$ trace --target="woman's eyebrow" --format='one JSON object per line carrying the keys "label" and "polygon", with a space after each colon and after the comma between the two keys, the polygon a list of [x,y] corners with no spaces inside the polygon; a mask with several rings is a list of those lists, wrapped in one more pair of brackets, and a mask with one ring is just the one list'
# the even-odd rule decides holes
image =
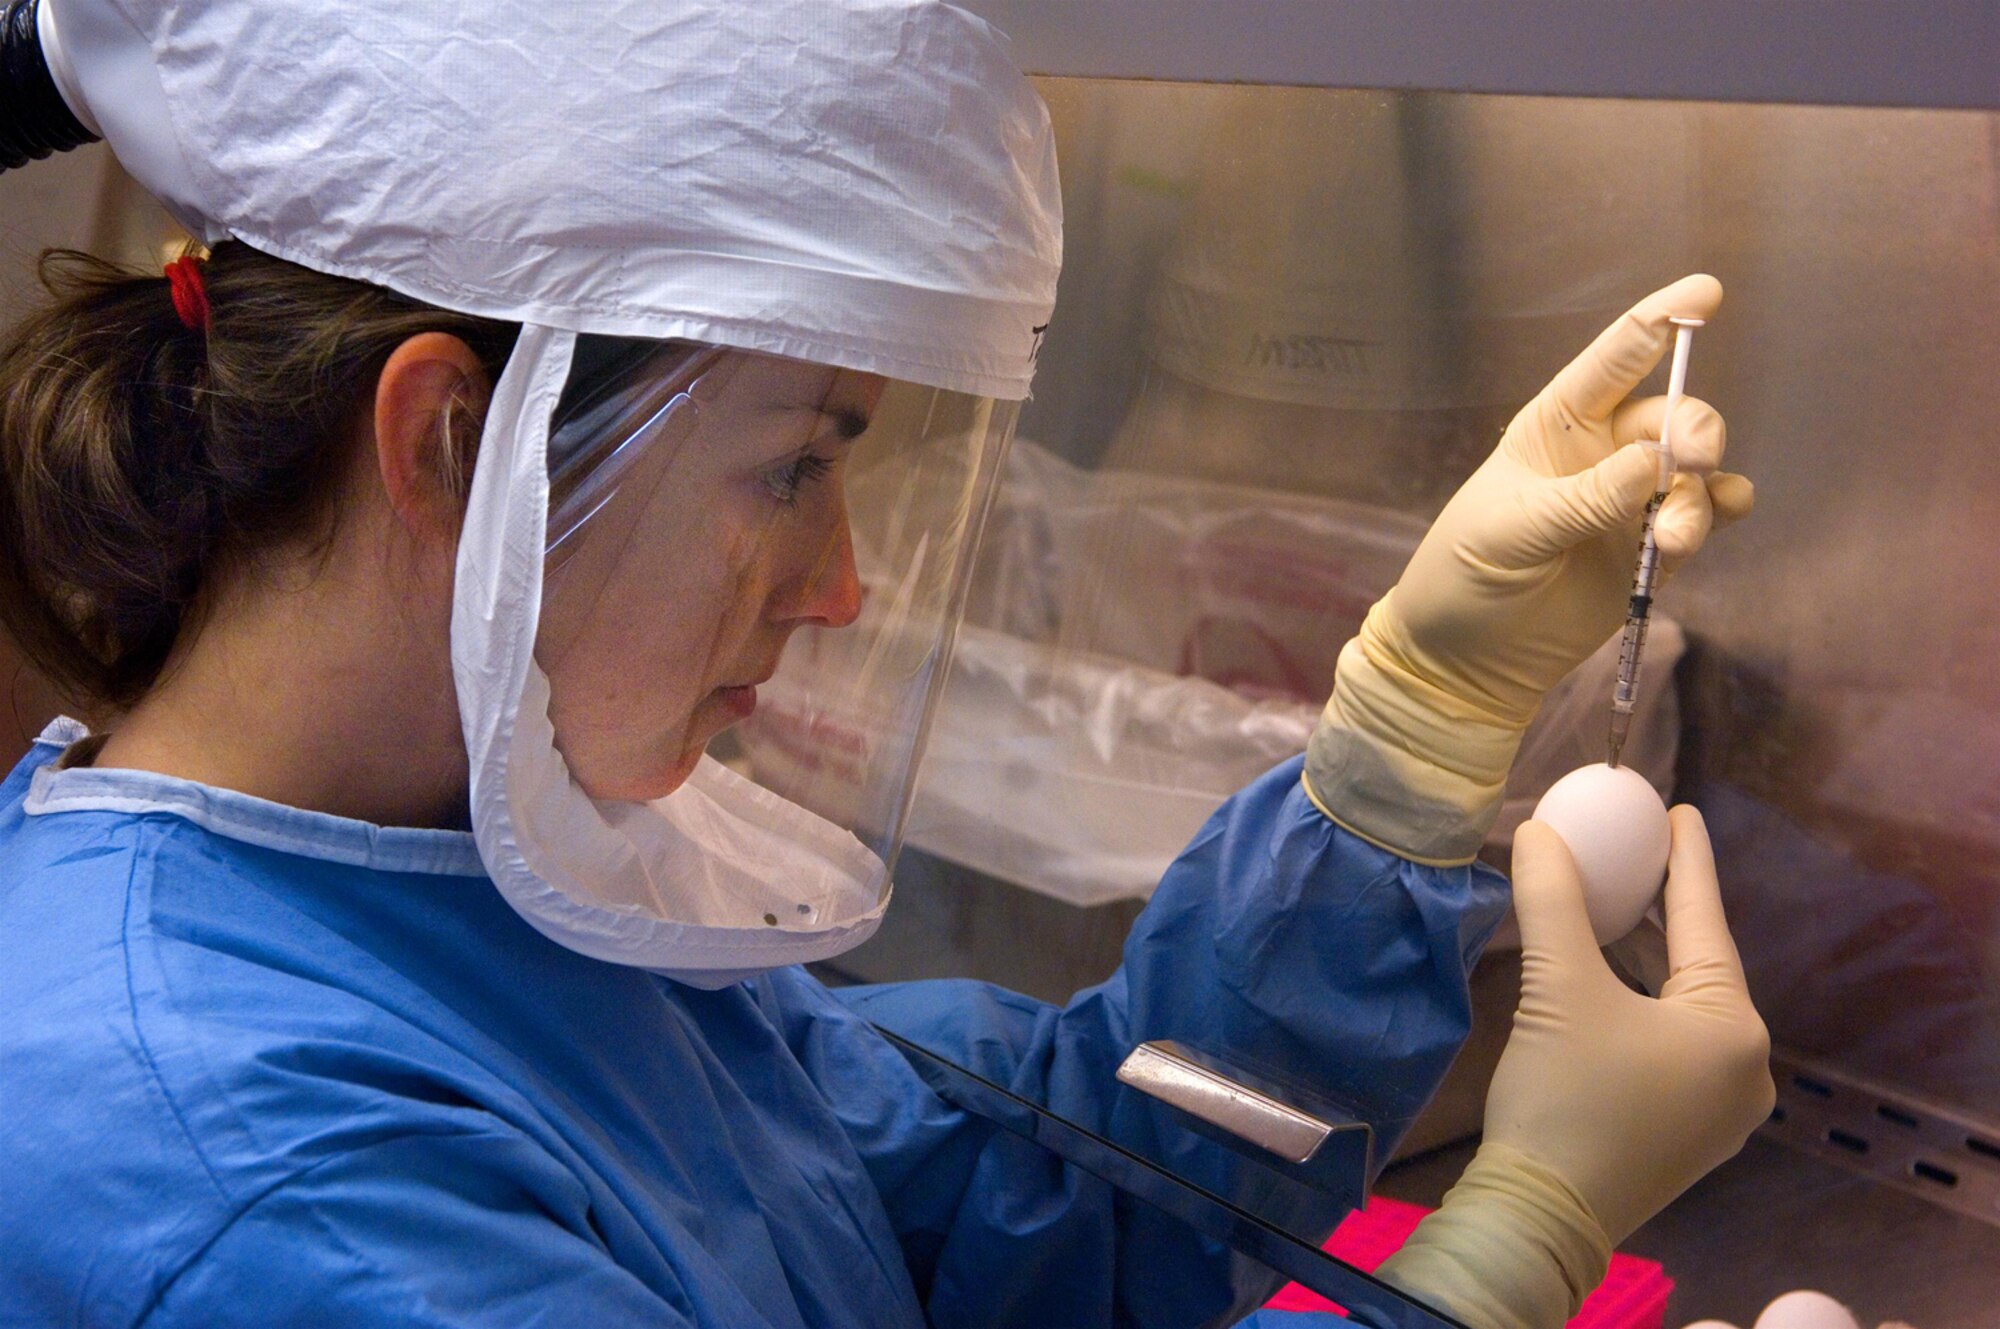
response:
{"label": "woman's eyebrow", "polygon": [[851,441],[865,432],[872,422],[871,413],[853,404],[831,402],[822,396],[799,399],[784,403],[776,408],[786,412],[801,412],[814,414],[832,421],[836,431],[844,440]]}
{"label": "woman's eyebrow", "polygon": [[851,441],[865,432],[871,423],[868,415],[851,406],[832,406],[821,408],[821,413],[833,419],[837,431],[843,439]]}

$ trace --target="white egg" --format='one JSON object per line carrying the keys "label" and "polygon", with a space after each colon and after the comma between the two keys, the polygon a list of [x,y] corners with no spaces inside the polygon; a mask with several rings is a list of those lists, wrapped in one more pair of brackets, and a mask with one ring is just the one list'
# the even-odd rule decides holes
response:
{"label": "white egg", "polygon": [[1551,826],[1566,843],[1581,875],[1593,931],[1600,944],[1608,944],[1630,933],[1661,891],[1671,846],[1671,829],[1665,805],[1647,780],[1631,768],[1597,764],[1575,770],[1555,783],[1538,803],[1532,818]]}
{"label": "white egg", "polygon": [[1736,1326],[1718,1320],[1708,1319],[1686,1325],[1682,1329],[1737,1329]]}
{"label": "white egg", "polygon": [[1807,1290],[1788,1292],[1770,1303],[1756,1321],[1752,1329],[1861,1329],[1854,1316],[1844,1305],[1823,1293]]}

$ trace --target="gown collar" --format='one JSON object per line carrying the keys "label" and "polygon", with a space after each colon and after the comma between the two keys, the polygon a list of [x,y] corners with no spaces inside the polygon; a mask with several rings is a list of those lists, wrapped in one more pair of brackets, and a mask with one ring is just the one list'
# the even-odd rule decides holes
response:
{"label": "gown collar", "polygon": [[182,819],[221,837],[301,857],[383,871],[481,877],[487,875],[470,832],[384,826],[303,809],[154,772],[86,766],[64,767],[59,759],[64,750],[91,737],[87,728],[75,719],[58,718],[43,731],[26,761],[41,763],[33,770],[23,811],[32,817],[78,812],[112,812],[134,815],[164,814]]}

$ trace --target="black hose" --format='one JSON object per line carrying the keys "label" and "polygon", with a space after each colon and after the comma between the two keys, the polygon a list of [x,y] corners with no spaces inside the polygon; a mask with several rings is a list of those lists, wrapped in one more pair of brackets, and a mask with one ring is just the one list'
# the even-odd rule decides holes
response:
{"label": "black hose", "polygon": [[34,160],[97,141],[66,104],[51,74],[41,46],[36,16],[39,0],[0,0],[0,171],[16,168]]}

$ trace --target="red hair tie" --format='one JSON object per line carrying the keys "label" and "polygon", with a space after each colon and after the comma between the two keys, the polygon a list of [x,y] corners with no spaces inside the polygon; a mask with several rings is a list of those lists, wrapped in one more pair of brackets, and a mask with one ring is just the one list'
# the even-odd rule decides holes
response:
{"label": "red hair tie", "polygon": [[190,330],[206,335],[210,329],[211,314],[199,259],[189,255],[165,264],[164,272],[168,280],[175,310],[182,323]]}

